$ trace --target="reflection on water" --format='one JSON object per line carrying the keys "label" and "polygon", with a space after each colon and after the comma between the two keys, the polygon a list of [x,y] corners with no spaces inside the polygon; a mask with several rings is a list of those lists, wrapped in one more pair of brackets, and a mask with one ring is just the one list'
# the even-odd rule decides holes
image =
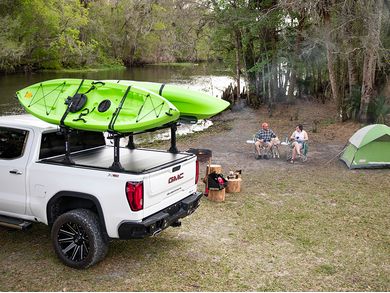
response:
{"label": "reflection on water", "polygon": [[[204,63],[181,66],[167,66],[151,65],[140,67],[127,69],[81,72],[49,72],[25,73],[12,74],[0,76],[0,116],[13,114],[24,113],[24,110],[15,97],[15,92],[32,84],[47,80],[61,78],[79,78],[99,80],[109,79],[120,80],[130,80],[149,81],[176,84],[191,89],[204,91],[213,96],[221,97],[222,92],[229,84],[234,82],[230,72],[225,69],[218,63]],[[211,121],[200,121],[194,125],[179,125],[177,134],[181,135],[201,130],[208,127],[212,124]],[[169,132],[157,133],[153,139],[169,139]],[[141,136],[136,136],[135,140],[148,141],[148,139]]]}

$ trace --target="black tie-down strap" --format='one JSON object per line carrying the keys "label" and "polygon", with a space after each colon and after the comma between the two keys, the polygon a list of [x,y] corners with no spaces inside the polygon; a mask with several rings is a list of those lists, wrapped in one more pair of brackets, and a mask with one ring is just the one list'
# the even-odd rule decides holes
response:
{"label": "black tie-down strap", "polygon": [[67,107],[60,121],[60,126],[65,126],[64,122],[72,107],[73,101],[74,103],[73,98],[74,97],[78,94],[78,92],[83,84],[84,83],[84,79],[83,78],[77,90],[73,97],[72,97],[68,97],[68,98],[65,103],[66,105],[67,103]]}
{"label": "black tie-down strap", "polygon": [[104,82],[100,81],[94,81],[90,84],[92,85],[90,89],[86,92],[83,94],[86,94],[97,88],[96,86],[99,85],[104,86],[105,84]]}
{"label": "black tie-down strap", "polygon": [[159,91],[159,95],[162,96],[162,93],[164,88],[166,84],[164,83],[163,83],[160,88]]}
{"label": "black tie-down strap", "polygon": [[91,111],[87,108],[83,109],[81,113],[80,113],[78,118],[72,120],[75,122],[79,121],[83,121],[84,123],[88,122],[82,117],[86,116],[91,113],[95,110],[95,106]]}
{"label": "black tie-down strap", "polygon": [[110,122],[108,126],[108,129],[112,131],[115,131],[114,128],[116,121],[122,108],[128,94],[130,92],[131,86],[129,86],[126,90],[125,94],[124,95],[121,100],[121,101],[113,114]]}

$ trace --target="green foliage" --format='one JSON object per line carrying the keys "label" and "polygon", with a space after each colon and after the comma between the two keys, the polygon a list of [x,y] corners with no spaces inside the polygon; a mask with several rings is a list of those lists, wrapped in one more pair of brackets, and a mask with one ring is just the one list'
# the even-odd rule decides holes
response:
{"label": "green foliage", "polygon": [[24,54],[25,49],[23,45],[18,43],[16,39],[13,36],[13,31],[18,25],[18,21],[11,16],[7,15],[8,16],[0,17],[0,70],[14,69],[15,65],[19,63]]}
{"label": "green foliage", "polygon": [[190,1],[166,0],[159,1],[149,0],[125,0],[117,1],[95,0],[90,1],[70,0],[65,1],[49,0],[1,0],[0,5],[0,71],[44,69],[77,68],[99,67],[103,64],[124,64],[130,66],[136,63],[187,60],[191,61],[208,57],[210,51],[208,36],[202,32],[210,29],[205,18],[207,14],[207,5]]}
{"label": "green foliage", "polygon": [[353,88],[352,86],[352,91],[349,96],[345,101],[347,105],[346,109],[348,117],[354,119],[354,120],[357,119],[360,108],[360,103],[361,93],[360,86],[354,86]]}
{"label": "green foliage", "polygon": [[375,117],[376,123],[383,124],[385,123],[385,120],[386,116],[390,114],[390,106],[386,101],[386,97],[384,96],[378,96],[376,101],[375,104]]}
{"label": "green foliage", "polygon": [[265,56],[264,58],[264,55],[260,62],[256,62],[252,67],[247,70],[248,73],[261,72],[269,63],[268,57]]}
{"label": "green foliage", "polygon": [[[379,92],[384,83],[379,79],[378,68],[388,76],[389,72],[390,17],[388,9],[380,9],[383,5],[388,8],[388,1],[360,1],[348,0],[344,1],[280,0],[252,1],[238,0],[214,0],[212,6],[214,26],[212,41],[213,49],[232,67],[241,66],[240,70],[246,75],[247,86],[250,90],[249,97],[257,103],[281,101],[288,92],[288,102],[295,98],[316,99],[322,102],[328,97],[332,97],[339,108],[337,111],[343,113],[348,112],[349,118],[357,118],[360,107],[361,93],[360,89],[348,94],[350,98],[344,99],[344,90],[362,82],[363,78],[375,75],[375,81],[369,81],[368,86]],[[367,61],[370,55],[374,66]],[[380,37],[380,41],[376,41],[376,34]],[[375,32],[381,32],[380,36]],[[239,39],[237,46],[237,35]]]}

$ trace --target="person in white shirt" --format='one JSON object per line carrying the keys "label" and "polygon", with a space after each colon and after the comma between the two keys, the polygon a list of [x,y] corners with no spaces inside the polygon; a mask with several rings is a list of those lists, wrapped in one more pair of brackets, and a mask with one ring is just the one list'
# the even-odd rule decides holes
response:
{"label": "person in white shirt", "polygon": [[289,162],[293,163],[296,159],[297,156],[301,156],[301,151],[303,147],[304,142],[308,141],[308,136],[307,131],[303,130],[303,126],[302,124],[298,124],[295,130],[289,139],[294,142],[292,144],[293,149],[291,161]]}

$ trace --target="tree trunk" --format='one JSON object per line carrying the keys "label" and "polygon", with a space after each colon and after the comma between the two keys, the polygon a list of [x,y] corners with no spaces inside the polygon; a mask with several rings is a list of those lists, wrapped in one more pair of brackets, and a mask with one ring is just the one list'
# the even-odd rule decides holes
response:
{"label": "tree trunk", "polygon": [[262,91],[263,89],[262,96],[264,101],[264,97],[266,96],[266,80],[265,73],[265,69],[264,67],[266,66],[263,66],[262,71]]}
{"label": "tree trunk", "polygon": [[354,52],[350,52],[352,53],[349,53],[347,58],[348,68],[348,73],[349,91],[349,95],[351,99],[353,91],[353,90],[358,84],[358,79],[356,61],[356,55]]}
{"label": "tree trunk", "polygon": [[337,104],[339,101],[339,94],[337,78],[337,74],[335,66],[334,54],[330,44],[326,43],[327,59],[327,63],[330,83],[331,85],[333,99]]}
{"label": "tree trunk", "polygon": [[351,21],[357,19],[357,12],[356,3],[349,2],[342,6],[342,17],[348,20],[345,25],[343,33],[344,46],[348,50],[346,55],[347,67],[348,91],[348,95],[343,94],[345,95],[344,102],[345,120],[352,118],[356,120],[356,115],[358,110],[359,110],[354,100],[359,81],[358,79],[357,58],[359,45],[355,37],[358,33],[357,29],[354,25],[357,21]]}
{"label": "tree trunk", "polygon": [[348,75],[347,62],[344,58],[343,60],[339,54],[337,57],[337,59],[338,77],[337,78],[339,85],[343,85],[339,88],[339,105],[338,103],[339,115],[340,117],[342,122],[346,121],[348,118],[347,112],[348,106],[348,101],[347,99],[345,87],[348,83],[347,78],[348,80]]}
{"label": "tree trunk", "polygon": [[288,91],[288,96],[287,101],[291,104],[295,103],[295,97],[294,92],[296,87],[297,81],[297,63],[298,61],[301,48],[301,44],[303,40],[302,33],[304,26],[305,18],[305,14],[304,10],[301,10],[300,12],[296,35],[295,39],[294,54],[292,58],[291,75],[290,79],[290,83]]}
{"label": "tree trunk", "polygon": [[378,58],[378,51],[380,44],[380,34],[381,22],[383,6],[383,1],[379,0],[378,2],[374,1],[370,3],[372,7],[372,13],[369,19],[367,42],[367,46],[365,50],[363,68],[362,85],[359,116],[359,121],[363,123],[367,123],[369,118],[368,113],[368,107],[373,97],[374,91],[374,85],[376,69],[376,66]]}
{"label": "tree trunk", "polygon": [[326,43],[327,66],[328,67],[329,79],[331,86],[332,94],[334,102],[339,106],[341,105],[340,100],[339,87],[337,78],[336,63],[335,56],[333,50],[333,44],[331,34],[332,29],[331,25],[331,21],[330,14],[326,13],[324,16],[325,41]]}
{"label": "tree trunk", "polygon": [[270,63],[266,64],[268,65],[268,104],[270,104],[272,100],[272,84],[271,80],[272,78],[272,72],[271,65]]}
{"label": "tree trunk", "polygon": [[287,99],[288,104],[294,104],[295,102],[295,98],[294,93],[296,86],[296,71],[293,69],[291,69],[291,71],[290,75],[288,88]]}
{"label": "tree trunk", "polygon": [[278,91],[278,68],[277,57],[275,53],[273,55],[271,67],[272,72],[271,76],[272,80],[272,98],[270,101],[270,106],[271,108],[277,99]]}
{"label": "tree trunk", "polygon": [[[358,84],[358,77],[357,60],[356,62],[357,56],[357,49],[359,45],[357,44],[356,39],[351,37],[356,35],[352,21],[348,21],[345,26],[345,30],[344,35],[345,33],[344,41],[345,39],[345,45],[349,52],[347,54],[348,81],[349,89],[349,96],[351,100],[353,93],[354,89]],[[346,19],[356,19],[356,11],[354,6],[344,5],[343,8],[343,14]]]}
{"label": "tree trunk", "polygon": [[287,71],[285,75],[285,79],[283,87],[283,92],[286,96],[287,94],[287,87],[290,82],[290,66],[288,66],[287,69]]}
{"label": "tree trunk", "polygon": [[278,77],[279,85],[278,83],[278,88],[282,89],[284,88],[283,73],[283,68],[281,63],[279,63],[278,66],[278,70],[279,74]]}
{"label": "tree trunk", "polygon": [[[240,55],[241,57],[240,50],[240,32],[237,30],[235,34],[235,38],[236,54],[236,75],[237,91],[236,95],[237,99],[240,99],[240,87],[241,89],[240,82],[241,74],[240,67],[241,69]],[[238,101],[234,100],[233,104],[234,104]]]}

